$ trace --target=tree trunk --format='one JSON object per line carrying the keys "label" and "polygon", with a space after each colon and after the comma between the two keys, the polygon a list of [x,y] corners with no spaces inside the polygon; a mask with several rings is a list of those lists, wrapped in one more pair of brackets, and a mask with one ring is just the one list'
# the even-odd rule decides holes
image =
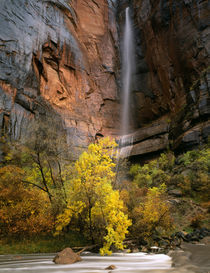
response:
{"label": "tree trunk", "polygon": [[92,207],[89,203],[89,227],[90,237],[93,245],[94,243],[93,233],[92,218],[92,212],[91,214],[92,210]]}

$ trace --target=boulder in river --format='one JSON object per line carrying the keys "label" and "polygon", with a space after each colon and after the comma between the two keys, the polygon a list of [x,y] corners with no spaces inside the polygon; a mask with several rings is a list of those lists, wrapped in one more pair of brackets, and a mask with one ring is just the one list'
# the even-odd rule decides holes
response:
{"label": "boulder in river", "polygon": [[74,252],[71,248],[65,248],[65,249],[58,253],[57,254],[53,260],[54,263],[59,264],[72,264],[82,260],[80,256]]}
{"label": "boulder in river", "polygon": [[106,268],[104,269],[107,270],[112,270],[116,269],[116,266],[115,265],[111,265]]}

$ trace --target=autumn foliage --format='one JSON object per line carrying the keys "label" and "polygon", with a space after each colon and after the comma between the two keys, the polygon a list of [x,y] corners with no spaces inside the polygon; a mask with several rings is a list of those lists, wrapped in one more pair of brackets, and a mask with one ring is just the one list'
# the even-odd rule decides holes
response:
{"label": "autumn foliage", "polygon": [[78,220],[84,228],[86,233],[88,233],[93,243],[98,242],[104,244],[100,251],[102,255],[111,253],[110,249],[112,245],[119,249],[123,249],[123,241],[128,232],[128,228],[131,224],[131,222],[123,211],[124,203],[120,200],[118,191],[113,189],[112,184],[115,177],[114,169],[115,165],[111,157],[114,153],[115,143],[107,138],[106,138],[99,141],[99,143],[89,145],[87,152],[83,152],[79,159],[75,164],[74,169],[74,175],[73,179],[69,181],[67,188],[68,196],[67,200],[68,202],[67,206],[63,213],[58,216],[57,221],[56,234],[62,231],[65,226],[70,225],[73,218]]}
{"label": "autumn foliage", "polygon": [[172,218],[170,214],[170,207],[166,199],[165,192],[166,194],[166,188],[163,183],[159,188],[157,187],[149,188],[146,196],[145,197],[144,201],[134,208],[133,212],[133,216],[135,219],[135,223],[133,229],[134,233],[138,234],[138,237],[147,241],[148,242],[152,241],[155,236],[168,236],[173,229],[173,222]]}
{"label": "autumn foliage", "polygon": [[[200,203],[207,212],[209,208],[209,196],[210,192],[209,183],[210,156],[209,147],[195,151],[190,151],[175,158],[172,152],[163,153],[158,159],[152,160],[143,165],[137,164],[131,166],[128,171],[129,162],[120,162],[121,166],[116,167],[116,143],[108,138],[104,138],[97,142],[90,144],[87,150],[82,153],[77,161],[72,162],[68,157],[67,146],[63,145],[63,140],[59,138],[60,143],[56,143],[58,138],[54,136],[52,142],[48,141],[48,135],[45,130],[37,131],[37,136],[27,147],[16,143],[8,144],[4,151],[4,158],[0,166],[0,239],[7,236],[24,237],[29,237],[35,234],[52,234],[56,236],[74,232],[78,232],[91,243],[99,245],[101,255],[110,254],[113,250],[125,248],[124,243],[127,236],[150,245],[154,244],[156,238],[167,237],[173,232],[175,227],[172,215],[171,205],[169,197],[171,189],[175,189],[186,197]],[[201,226],[204,219],[202,214],[196,214],[190,221],[191,228]],[[116,170],[121,171],[116,178]],[[39,139],[44,138],[43,142]]]}
{"label": "autumn foliage", "polygon": [[26,187],[22,181],[24,176],[24,171],[16,166],[9,165],[4,167],[0,168],[0,234],[4,236],[9,234],[12,235],[32,235],[41,232],[48,232],[53,228],[53,223],[50,211],[48,204],[47,195],[43,193],[36,189],[30,187]]}

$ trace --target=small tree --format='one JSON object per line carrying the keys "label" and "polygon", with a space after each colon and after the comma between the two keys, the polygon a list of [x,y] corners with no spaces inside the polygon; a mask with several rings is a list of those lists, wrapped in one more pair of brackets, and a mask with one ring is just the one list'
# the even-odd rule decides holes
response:
{"label": "small tree", "polygon": [[75,164],[74,169],[74,177],[70,182],[68,186],[68,204],[63,214],[59,215],[57,222],[56,235],[66,226],[70,223],[73,218],[80,218],[89,234],[89,236],[93,243],[96,241],[103,244],[103,248],[101,250],[101,254],[110,254],[110,247],[113,245],[119,249],[123,249],[123,241],[127,232],[127,230],[131,223],[127,216],[123,212],[123,203],[119,198],[119,192],[114,190],[112,186],[115,176],[114,170],[115,165],[112,160],[111,156],[113,156],[114,150],[116,143],[108,138],[105,138],[100,140],[98,144],[90,144],[87,152],[83,152],[79,159]]}
{"label": "small tree", "polygon": [[[29,174],[28,179],[38,182],[47,193],[51,204],[55,205],[56,199],[59,199],[60,204],[66,201],[66,195],[64,183],[65,177],[65,168],[71,164],[70,155],[71,147],[67,143],[67,138],[66,133],[61,124],[49,117],[44,118],[46,119],[35,121],[29,129],[32,136],[29,141],[26,138],[26,145],[28,148],[25,154],[27,155],[25,162],[30,161],[29,168],[28,167]],[[29,177],[33,172],[36,177]]]}
{"label": "small tree", "polygon": [[172,219],[170,215],[170,208],[166,200],[165,195],[166,188],[163,183],[159,188],[155,187],[149,189],[144,202],[139,205],[141,206],[134,208],[134,216],[136,220],[135,227],[134,226],[135,232],[139,234],[141,238],[151,242],[154,236],[164,236],[173,229],[173,224]]}
{"label": "small tree", "polygon": [[19,142],[8,142],[5,144],[3,165],[12,164],[24,170],[24,175],[21,182],[25,184],[31,185],[47,194],[49,202],[49,205],[52,209],[55,218],[60,211],[62,211],[66,204],[66,197],[65,180],[69,179],[70,172],[66,172],[67,167],[69,169],[72,164],[71,157],[71,150],[67,142],[65,131],[57,125],[57,123],[48,118],[47,120],[40,120],[33,123],[28,129],[31,134],[31,139],[26,138],[24,145]]}
{"label": "small tree", "polygon": [[53,219],[51,214],[51,210],[46,206],[47,196],[45,192],[41,191],[37,188],[34,188],[30,185],[25,186],[23,182],[24,173],[23,169],[13,165],[8,165],[6,166],[0,167],[0,235],[6,236],[11,235],[31,235],[42,232],[48,233],[52,231],[53,225]]}

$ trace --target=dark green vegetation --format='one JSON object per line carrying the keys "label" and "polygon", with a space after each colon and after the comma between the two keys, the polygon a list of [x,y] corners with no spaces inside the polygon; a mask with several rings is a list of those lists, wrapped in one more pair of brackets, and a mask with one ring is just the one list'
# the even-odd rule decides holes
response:
{"label": "dark green vegetation", "polygon": [[67,247],[77,247],[87,245],[91,243],[83,237],[80,233],[76,232],[67,232],[69,233],[58,237],[55,237],[51,235],[46,235],[38,234],[33,237],[28,237],[27,235],[24,239],[24,237],[16,238],[10,236],[7,238],[2,238],[0,242],[0,255],[11,254],[20,254],[43,253],[55,253]]}
{"label": "dark green vegetation", "polygon": [[27,147],[16,143],[4,142],[4,159],[0,166],[0,237],[1,243],[0,254],[15,253],[56,252],[67,246],[77,246],[95,243],[103,246],[101,254],[110,253],[109,249],[121,248],[126,235],[128,239],[135,239],[138,245],[161,245],[161,238],[170,238],[173,233],[177,231],[189,232],[202,227],[209,227],[210,204],[209,200],[210,192],[209,174],[210,166],[210,149],[208,145],[201,147],[197,150],[189,151],[177,157],[171,152],[164,153],[157,159],[142,165],[135,165],[125,168],[126,164],[122,163],[124,174],[120,173],[120,182],[115,179],[115,159],[111,157],[110,147],[114,148],[115,144],[108,140],[90,145],[88,151],[83,153],[78,161],[74,163],[66,152],[69,149],[61,137],[57,138],[45,130],[38,131]]}
{"label": "dark green vegetation", "polygon": [[[130,174],[132,175],[134,184],[137,185],[134,197],[135,202],[140,203],[142,198],[144,199],[145,191],[147,192],[149,187],[157,187],[159,190],[163,182],[165,186],[165,200],[170,207],[170,215],[172,218],[173,232],[181,230],[188,232],[192,232],[194,229],[203,227],[209,227],[209,220],[210,204],[209,200],[210,192],[209,174],[210,166],[210,150],[208,146],[203,146],[202,148],[195,150],[189,151],[175,158],[174,154],[170,152],[161,155],[158,159],[150,161],[149,163],[142,166],[138,165],[133,165],[130,170]],[[166,224],[165,214],[163,215],[164,221],[161,221],[161,213],[152,230],[153,232],[148,239],[154,238],[157,236],[164,236],[162,224]],[[154,204],[154,209],[149,212],[154,215],[156,208],[159,214],[160,212],[156,201]],[[133,222],[133,227],[135,231],[136,222],[135,224],[137,218],[134,215]],[[133,204],[134,211],[137,205]],[[140,234],[140,239],[145,239],[145,237],[142,238]],[[138,226],[136,232],[138,235]]]}

